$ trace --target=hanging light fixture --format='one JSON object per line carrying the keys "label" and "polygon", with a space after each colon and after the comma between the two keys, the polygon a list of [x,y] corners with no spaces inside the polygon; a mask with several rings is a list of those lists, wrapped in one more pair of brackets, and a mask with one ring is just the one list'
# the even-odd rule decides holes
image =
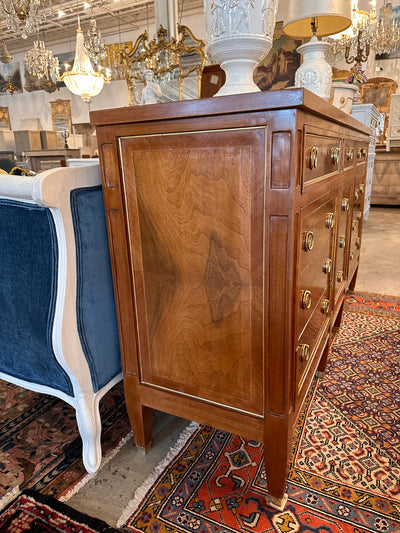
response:
{"label": "hanging light fixture", "polygon": [[7,49],[6,44],[4,40],[3,39],[0,43],[0,61],[6,64],[10,63],[12,60],[13,58],[14,57],[10,55]]}
{"label": "hanging light fixture", "polygon": [[4,87],[4,90],[8,92],[13,96],[14,93],[19,91],[19,88],[14,84],[13,83],[10,75],[9,74],[7,82]]}
{"label": "hanging light fixture", "polygon": [[332,53],[336,55],[344,53],[345,59],[348,64],[355,63],[357,66],[366,61],[372,48],[378,54],[388,53],[396,49],[400,44],[400,29],[396,24],[392,17],[392,8],[391,4],[388,0],[384,0],[384,4],[380,10],[379,18],[377,19],[376,0],[371,0],[372,8],[369,12],[358,9],[358,0],[352,0],[352,23],[348,30],[332,37],[327,39],[332,45]]}
{"label": "hanging light fixture", "polygon": [[0,0],[0,18],[5,19],[6,24],[9,29],[14,32],[21,32],[21,36],[25,39],[28,35],[39,32],[39,25],[45,21],[47,14],[51,13],[51,8],[45,6],[44,2],[40,0]]}
{"label": "hanging light fixture", "polygon": [[90,102],[91,98],[98,95],[101,91],[105,82],[111,81],[100,72],[95,72],[93,68],[90,60],[86,52],[84,44],[84,36],[80,26],[80,20],[78,15],[78,22],[75,57],[73,68],[65,72],[59,79],[64,82],[68,89],[75,94],[81,96],[82,100],[86,102]]}
{"label": "hanging light fixture", "polygon": [[101,38],[101,33],[97,26],[96,21],[92,13],[90,24],[90,28],[87,34],[87,39],[85,42],[85,50],[91,61],[95,71],[100,70],[101,66],[100,65],[101,61],[106,55],[106,48],[104,43]]}
{"label": "hanging light fixture", "polygon": [[59,63],[58,58],[53,56],[53,51],[46,49],[44,41],[36,40],[33,46],[25,55],[25,64],[28,71],[31,76],[35,77],[39,80],[43,80],[54,77],[57,77],[59,69]]}

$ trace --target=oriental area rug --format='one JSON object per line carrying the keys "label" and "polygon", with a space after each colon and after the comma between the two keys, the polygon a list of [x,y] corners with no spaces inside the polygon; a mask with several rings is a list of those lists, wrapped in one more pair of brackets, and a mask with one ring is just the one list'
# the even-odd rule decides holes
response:
{"label": "oriental area rug", "polygon": [[81,513],[50,497],[44,496],[37,492],[32,490],[28,490],[23,492],[0,513],[0,531],[3,533],[58,533],[62,532],[71,533],[118,533],[119,530],[114,529],[104,522]]}
{"label": "oriental area rug", "polygon": [[[75,410],[62,400],[46,394],[39,394],[0,380],[0,409],[2,414],[0,418],[0,510],[22,490],[29,488],[60,499],[76,490],[90,478],[82,463],[82,444],[76,421]],[[130,427],[125,405],[122,381],[107,392],[100,402],[100,411],[102,423],[102,442],[103,464],[108,461],[131,436]]]}
{"label": "oriental area rug", "polygon": [[265,506],[267,483],[263,461],[263,447],[260,443],[205,426],[196,426],[173,458],[155,471],[145,486],[141,487],[117,524],[125,531],[141,533],[209,533],[247,532],[302,533],[400,533],[400,298],[354,293],[347,296],[341,328],[332,347],[326,377],[315,381],[295,430],[293,449],[287,482],[288,502],[283,511],[276,511]]}

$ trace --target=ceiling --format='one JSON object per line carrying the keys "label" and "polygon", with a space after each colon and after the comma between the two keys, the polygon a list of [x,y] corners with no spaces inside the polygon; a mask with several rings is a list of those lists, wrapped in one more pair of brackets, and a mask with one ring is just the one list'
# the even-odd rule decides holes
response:
{"label": "ceiling", "polygon": [[[107,35],[135,30],[141,30],[148,27],[148,22],[154,20],[154,0],[86,0],[91,7],[84,9],[84,0],[52,0],[51,8],[47,7],[48,13],[44,22],[40,26],[39,38],[45,41],[46,46],[69,42],[75,43],[77,23],[77,15],[80,14],[81,26],[84,33],[88,30],[91,16],[95,17],[98,28],[101,32],[103,40]],[[4,20],[0,20],[0,38],[5,40],[10,54],[26,50],[32,46],[32,39],[38,39],[38,34],[31,35],[25,40],[21,38],[21,33],[15,33],[8,29]],[[178,12],[202,8],[204,0],[178,0]],[[60,9],[66,14],[60,18],[58,14]]]}

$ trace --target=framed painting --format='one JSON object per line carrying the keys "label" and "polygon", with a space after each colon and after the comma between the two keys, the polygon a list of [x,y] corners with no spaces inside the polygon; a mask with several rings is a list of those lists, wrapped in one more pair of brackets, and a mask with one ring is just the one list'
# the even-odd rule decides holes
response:
{"label": "framed painting", "polygon": [[269,53],[266,57],[256,68],[254,74],[254,81],[259,86],[262,91],[268,90],[281,89],[295,85],[295,73],[300,65],[301,57],[296,50],[303,42],[301,39],[294,39],[285,35],[282,28],[284,22],[277,22],[275,28],[274,37],[272,47]]}
{"label": "framed painting", "polygon": [[8,94],[7,84],[11,83],[14,87],[14,93],[22,93],[22,80],[20,66],[19,61],[14,63],[6,64],[0,64],[0,94]]}

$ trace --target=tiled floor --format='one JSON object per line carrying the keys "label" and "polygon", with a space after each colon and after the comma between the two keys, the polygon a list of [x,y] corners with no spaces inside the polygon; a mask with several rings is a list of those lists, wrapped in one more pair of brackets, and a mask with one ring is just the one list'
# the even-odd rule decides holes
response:
{"label": "tiled floor", "polygon": [[[135,491],[151,473],[153,469],[167,453],[176,440],[181,431],[187,426],[189,422],[156,412],[152,447],[147,455],[133,447],[133,439],[86,485],[74,496],[67,503],[83,512],[107,521],[111,525],[115,525],[119,517],[129,501],[133,498]],[[364,221],[364,229],[359,272],[356,287],[357,291],[400,296],[400,208],[388,208],[376,207],[371,209],[368,220]]]}

